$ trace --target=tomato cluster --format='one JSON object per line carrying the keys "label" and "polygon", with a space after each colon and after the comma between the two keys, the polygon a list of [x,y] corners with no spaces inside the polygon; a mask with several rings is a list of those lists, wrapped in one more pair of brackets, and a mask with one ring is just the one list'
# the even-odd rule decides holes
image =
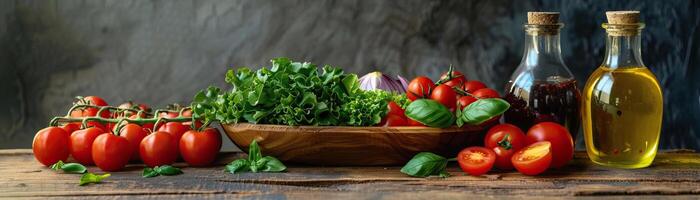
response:
{"label": "tomato cluster", "polygon": [[549,168],[557,168],[566,165],[573,157],[574,143],[567,129],[557,123],[549,122],[544,122],[535,125],[530,128],[525,135],[517,126],[509,124],[500,124],[493,127],[487,132],[484,141],[484,147],[470,147],[463,150],[458,154],[457,159],[462,170],[471,175],[477,176],[486,173],[494,167],[504,170],[510,170],[514,168],[523,174],[528,175],[536,175],[545,171]]}
{"label": "tomato cluster", "polygon": [[[155,118],[147,105],[128,102],[116,107],[110,107],[102,98],[94,96],[80,98],[69,112],[68,117],[57,117],[68,122],[59,127],[51,126],[40,130],[35,136],[32,147],[36,159],[44,165],[49,166],[59,161],[66,161],[70,155],[75,161],[84,165],[95,165],[104,171],[117,171],[122,169],[131,161],[141,161],[150,167],[172,164],[180,157],[191,166],[206,166],[213,162],[221,147],[221,136],[217,129],[202,126],[201,121],[195,121],[196,125],[192,126],[192,111],[184,108],[179,111],[159,111]],[[81,124],[82,120],[86,120],[84,128]],[[162,120],[164,123],[155,123]]]}
{"label": "tomato cluster", "polygon": [[[406,90],[406,96],[410,101],[414,101],[418,99],[431,99],[436,101],[443,105],[453,112],[457,109],[461,109],[478,100],[484,98],[500,98],[498,92],[488,87],[483,83],[477,80],[467,80],[466,76],[462,73],[451,68],[447,72],[443,73],[437,83],[425,76],[419,76],[410,81]],[[389,102],[388,107],[389,112],[381,121],[380,126],[425,126],[425,125],[406,117],[403,109],[394,102]]]}

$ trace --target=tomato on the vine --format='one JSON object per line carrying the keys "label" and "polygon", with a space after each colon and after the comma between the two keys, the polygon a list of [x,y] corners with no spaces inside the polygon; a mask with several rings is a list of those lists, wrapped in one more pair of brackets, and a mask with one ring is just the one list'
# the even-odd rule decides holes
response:
{"label": "tomato on the vine", "polygon": [[457,160],[459,165],[462,170],[470,175],[474,176],[478,176],[483,174],[491,170],[494,164],[496,157],[495,153],[491,150],[483,147],[475,147],[466,148],[459,152],[457,156]]}
{"label": "tomato on the vine", "polygon": [[80,130],[74,132],[70,137],[70,150],[72,157],[80,163],[84,165],[89,165],[94,164],[92,157],[92,146],[94,141],[98,136],[102,134],[106,134],[107,132],[101,129],[93,127],[88,128]]}
{"label": "tomato on the vine", "polygon": [[132,154],[132,149],[130,146],[129,142],[125,137],[121,137],[111,134],[102,134],[97,137],[94,141],[92,148],[92,158],[94,161],[95,165],[104,171],[117,171],[122,169],[128,162]]}
{"label": "tomato on the vine", "polygon": [[170,133],[158,131],[150,134],[144,138],[141,142],[139,146],[139,154],[142,160],[147,166],[152,167],[171,164],[175,162],[179,154],[178,151],[178,143],[175,143]]}
{"label": "tomato on the vine", "polygon": [[[96,116],[99,110],[100,109],[91,107],[86,107],[88,108],[78,108],[72,111],[70,114],[71,117],[87,117]],[[84,97],[80,100],[79,104],[84,104],[98,106],[108,106],[108,104],[102,98],[95,96],[86,96],[88,97]],[[100,116],[104,118],[109,118],[111,114],[110,113],[109,111],[104,111],[100,113]]]}
{"label": "tomato on the vine", "polygon": [[457,101],[458,105],[459,104],[458,108],[461,109],[466,107],[470,104],[476,101],[477,101],[477,99],[471,96],[461,96]]}
{"label": "tomato on the vine", "polygon": [[552,160],[553,149],[551,149],[551,143],[547,141],[543,141],[541,142],[537,142],[525,147],[519,151],[514,154],[511,159],[513,165],[520,173],[533,176],[541,173],[547,170],[551,164]]}
{"label": "tomato on the vine", "polygon": [[[464,76],[461,72],[457,71],[453,71],[452,74],[452,79],[450,79],[442,83],[443,84],[452,87],[456,87],[461,88],[465,82],[467,82],[466,76]],[[440,80],[445,80],[449,78],[448,76],[448,72],[444,72],[440,78]]]}
{"label": "tomato on the vine", "polygon": [[409,83],[406,93],[408,99],[412,101],[422,98],[428,98],[430,95],[432,91],[435,86],[434,82],[429,78],[424,76],[418,76]]}
{"label": "tomato on the vine", "polygon": [[473,80],[465,83],[463,87],[463,90],[469,93],[472,93],[478,90],[483,88],[487,88],[487,86],[483,83],[479,81]]}
{"label": "tomato on the vine", "polygon": [[60,127],[63,129],[69,134],[71,134],[76,131],[81,129],[81,124],[78,122],[73,122],[71,123],[67,123]]}
{"label": "tomato on the vine", "polygon": [[513,167],[511,160],[512,155],[519,150],[525,146],[525,142],[526,137],[524,133],[517,127],[513,125],[509,124],[498,124],[500,125],[493,126],[487,133],[484,140],[484,145],[485,147],[493,150],[496,154],[496,159],[495,166],[500,169],[512,169]]}
{"label": "tomato on the vine", "polygon": [[136,124],[127,124],[119,130],[119,136],[126,138],[129,142],[129,145],[132,152],[131,156],[131,160],[138,160],[139,158],[139,146],[141,142],[148,134],[145,129],[140,126]]}
{"label": "tomato on the vine", "polygon": [[186,126],[179,122],[168,122],[158,128],[158,131],[163,132],[169,133],[173,136],[172,139],[175,144],[178,145],[180,140],[182,136],[186,131],[190,130],[190,127]]}
{"label": "tomato on the vine", "polygon": [[33,152],[35,159],[44,165],[49,166],[59,161],[66,161],[70,153],[70,135],[64,129],[57,127],[47,127],[37,132],[33,140],[32,147]]}
{"label": "tomato on the vine", "polygon": [[573,157],[574,149],[574,145],[573,140],[570,134],[566,128],[556,123],[552,122],[543,122],[533,126],[528,130],[527,135],[527,143],[529,144],[541,141],[547,141],[551,142],[552,154],[552,160],[551,167],[557,168],[566,165]]}
{"label": "tomato on the vine", "polygon": [[457,96],[456,92],[449,86],[442,84],[444,85],[439,85],[433,89],[432,94],[431,92],[430,98],[440,103],[446,107],[451,110],[454,110],[456,106]]}
{"label": "tomato on the vine", "polygon": [[179,142],[179,149],[183,159],[191,166],[206,166],[212,163],[215,159],[222,145],[221,135],[216,128],[207,128],[203,131],[191,130],[187,131],[182,137]]}
{"label": "tomato on the vine", "polygon": [[379,125],[380,126],[388,127],[397,126],[407,126],[408,124],[407,119],[398,115],[393,114],[389,114],[383,118]]}
{"label": "tomato on the vine", "polygon": [[474,97],[482,99],[483,98],[499,98],[500,96],[497,91],[494,90],[489,88],[484,88],[477,90],[471,94],[474,96]]}

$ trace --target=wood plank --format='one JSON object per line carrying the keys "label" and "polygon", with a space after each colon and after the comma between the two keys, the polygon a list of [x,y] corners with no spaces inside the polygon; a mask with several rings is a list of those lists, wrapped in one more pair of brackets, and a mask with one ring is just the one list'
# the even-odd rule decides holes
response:
{"label": "wood plank", "polygon": [[[173,197],[199,195],[213,198],[232,197],[322,197],[334,194],[349,198],[390,198],[406,196],[404,197],[428,198],[433,196],[427,194],[442,195],[446,198],[455,197],[490,197],[508,195],[522,197],[534,195],[539,197],[618,195],[700,195],[700,154],[689,152],[676,152],[660,153],[652,166],[644,169],[628,170],[609,168],[593,165],[582,152],[577,152],[574,161],[565,168],[551,170],[540,176],[534,177],[525,176],[515,172],[492,172],[487,175],[478,177],[466,176],[454,165],[449,166],[448,171],[454,175],[448,178],[412,178],[400,173],[400,166],[382,167],[327,167],[290,164],[287,173],[258,173],[228,174],[223,171],[223,164],[246,155],[239,152],[222,153],[215,167],[201,168],[188,168],[182,162],[175,165],[183,168],[185,174],[172,177],[141,178],[140,173],[143,165],[137,164],[131,165],[124,171],[115,173],[103,183],[81,187],[76,185],[80,175],[56,173],[40,165],[34,160],[30,150],[0,150],[0,197],[48,197],[53,196],[76,197],[97,197],[125,195],[129,197],[144,196]],[[96,167],[89,167],[89,171],[101,173]]]}

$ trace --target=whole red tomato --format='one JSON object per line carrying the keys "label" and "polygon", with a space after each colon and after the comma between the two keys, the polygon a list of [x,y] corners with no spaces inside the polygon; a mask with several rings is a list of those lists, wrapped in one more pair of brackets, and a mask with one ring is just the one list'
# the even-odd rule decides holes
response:
{"label": "whole red tomato", "polygon": [[174,143],[171,134],[166,132],[162,132],[158,131],[150,134],[143,139],[140,144],[139,149],[139,154],[142,160],[147,166],[152,167],[164,165],[168,165],[174,163],[178,156],[178,144]]}
{"label": "whole red tomato", "polygon": [[552,155],[552,160],[551,167],[557,168],[566,165],[573,157],[574,149],[574,145],[573,140],[570,134],[566,128],[556,123],[552,122],[543,122],[535,125],[530,128],[527,133],[527,143],[530,144],[541,141],[548,141],[551,143]]}
{"label": "whole red tomato", "polygon": [[457,156],[457,160],[459,165],[462,170],[470,175],[474,176],[478,176],[483,174],[491,170],[494,164],[496,157],[495,153],[491,150],[481,147],[475,147],[466,148],[459,152]]}
{"label": "whole red tomato", "polygon": [[184,160],[191,166],[206,166],[212,163],[220,150],[222,144],[221,135],[216,128],[207,128],[203,131],[189,130],[184,134],[179,142],[179,149]]}
{"label": "whole red tomato", "polygon": [[[450,79],[445,82],[442,83],[450,87],[456,87],[461,88],[465,82],[467,82],[466,76],[464,76],[461,72],[457,71],[453,71],[452,74],[452,79]],[[440,78],[440,80],[444,80],[448,79],[448,72],[445,72]]]}
{"label": "whole red tomato", "polygon": [[511,161],[514,167],[521,173],[527,175],[533,176],[542,173],[548,169],[552,161],[553,153],[551,147],[551,143],[546,141],[542,141],[531,144],[518,151],[512,156]]}
{"label": "whole red tomato", "polygon": [[379,126],[389,127],[396,126],[408,126],[408,123],[407,118],[402,117],[398,115],[393,114],[389,114],[380,122]]}
{"label": "whole red tomato", "polygon": [[177,122],[167,122],[167,123],[163,125],[158,128],[158,131],[162,132],[166,132],[172,135],[173,136],[172,138],[173,142],[177,145],[179,144],[179,141],[182,136],[186,131],[190,130],[190,127],[186,126],[181,123]]}
{"label": "whole red tomato", "polygon": [[67,123],[60,127],[63,129],[68,133],[71,134],[76,131],[81,129],[80,128],[81,124],[77,122],[72,122],[74,123]]}
{"label": "whole red tomato", "polygon": [[479,81],[473,80],[465,83],[463,87],[463,90],[469,93],[472,93],[480,89],[488,87],[483,83]]}
{"label": "whole red tomato", "polygon": [[49,166],[59,161],[66,161],[70,153],[70,135],[64,129],[57,127],[48,127],[38,131],[33,140],[32,147],[33,153],[37,161],[41,163],[46,166]]}
{"label": "whole red tomato", "polygon": [[470,104],[476,101],[477,101],[477,99],[471,96],[461,96],[457,101],[458,105],[459,103],[459,108],[461,109],[466,107]]}
{"label": "whole red tomato", "polygon": [[406,93],[408,99],[412,101],[413,101],[420,98],[428,98],[430,95],[435,85],[433,81],[427,77],[423,76],[419,76],[412,80],[409,84]]}
{"label": "whole red tomato", "polygon": [[70,137],[70,150],[72,157],[80,163],[84,165],[89,165],[94,164],[92,157],[92,146],[94,141],[99,135],[108,133],[103,130],[95,127],[91,127],[86,129],[75,131]]}
{"label": "whole red tomato", "polygon": [[495,166],[500,169],[512,169],[513,167],[511,160],[512,155],[519,150],[525,146],[526,138],[525,134],[517,127],[513,125],[509,124],[498,124],[500,125],[493,126],[487,133],[484,140],[484,146],[489,149],[492,149],[496,154],[496,159]]}
{"label": "whole red tomato", "polygon": [[120,136],[125,138],[129,141],[129,145],[132,153],[130,157],[131,157],[131,160],[138,160],[139,158],[139,146],[141,142],[148,134],[142,127],[136,124],[128,124],[123,127],[122,128],[119,133]]}
{"label": "whole red tomato", "polygon": [[167,119],[172,118],[176,118],[180,115],[179,114],[178,112],[161,112],[157,115],[160,117],[167,118]]}
{"label": "whole red tomato", "polygon": [[[98,108],[94,108],[90,107],[92,108],[80,108],[76,109],[71,112],[71,117],[83,117],[96,116],[99,110]],[[95,96],[86,96],[88,97],[83,97],[81,101],[86,104],[88,105],[101,106],[108,106],[108,104],[102,98]],[[103,111],[100,115],[100,116],[105,118],[109,118],[111,114],[110,113],[109,111]]]}
{"label": "whole red tomato", "polygon": [[442,104],[451,110],[454,110],[456,106],[457,96],[456,92],[449,86],[445,85],[440,85],[436,87],[435,87],[432,92],[430,96],[430,98]]}
{"label": "whole red tomato", "polygon": [[500,96],[497,91],[494,90],[489,88],[482,88],[472,93],[473,96],[477,98],[483,99],[484,98],[499,98]]}
{"label": "whole red tomato", "polygon": [[130,159],[132,152],[129,142],[126,138],[117,136],[112,134],[100,134],[94,141],[92,148],[92,157],[97,167],[104,171],[117,171],[123,169]]}

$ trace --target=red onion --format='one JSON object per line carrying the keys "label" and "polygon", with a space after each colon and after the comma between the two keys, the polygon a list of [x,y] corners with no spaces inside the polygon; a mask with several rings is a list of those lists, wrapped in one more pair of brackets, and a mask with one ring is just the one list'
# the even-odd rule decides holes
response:
{"label": "red onion", "polygon": [[404,78],[400,76],[396,79],[377,71],[375,72],[369,73],[363,76],[359,79],[360,85],[360,89],[365,90],[383,90],[391,92],[401,93],[405,93],[407,86],[407,82]]}

